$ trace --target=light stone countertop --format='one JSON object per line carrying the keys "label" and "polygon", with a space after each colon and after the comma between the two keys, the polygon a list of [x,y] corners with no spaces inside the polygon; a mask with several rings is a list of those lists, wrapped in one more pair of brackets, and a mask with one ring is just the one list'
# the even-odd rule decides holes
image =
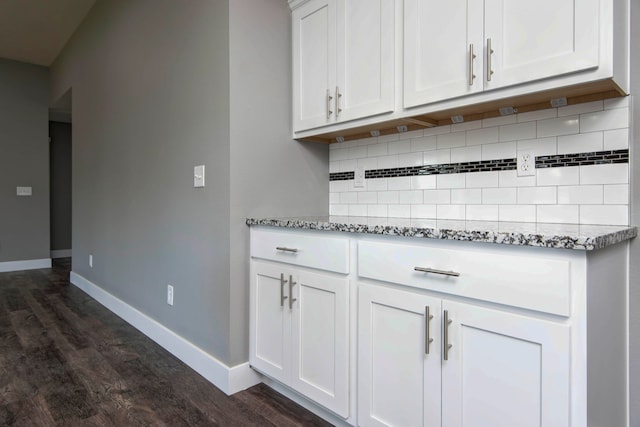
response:
{"label": "light stone countertop", "polygon": [[505,222],[475,221],[432,220],[418,219],[327,216],[323,217],[259,218],[248,218],[245,223],[250,226],[255,225],[299,229],[323,230],[356,233],[467,241],[526,246],[581,250],[596,250],[637,237],[637,227],[633,226],[561,224]]}

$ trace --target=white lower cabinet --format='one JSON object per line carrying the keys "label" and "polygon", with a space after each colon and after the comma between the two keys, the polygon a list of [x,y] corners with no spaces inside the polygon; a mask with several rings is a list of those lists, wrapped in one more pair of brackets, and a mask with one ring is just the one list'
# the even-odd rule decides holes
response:
{"label": "white lower cabinet", "polygon": [[547,321],[385,287],[361,284],[359,288],[359,351],[358,418],[360,426],[463,426],[467,427],[504,426],[553,426],[568,425],[570,402],[570,332],[568,327]]}
{"label": "white lower cabinet", "polygon": [[332,275],[312,272],[282,264],[267,262],[251,261],[251,296],[250,363],[257,370],[277,380],[339,415],[346,418],[349,414],[349,312],[348,308],[349,280]]}

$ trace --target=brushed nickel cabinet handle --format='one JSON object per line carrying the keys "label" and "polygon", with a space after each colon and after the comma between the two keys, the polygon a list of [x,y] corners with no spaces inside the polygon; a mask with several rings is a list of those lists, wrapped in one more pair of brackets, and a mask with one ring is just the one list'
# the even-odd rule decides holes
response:
{"label": "brushed nickel cabinet handle", "polygon": [[291,311],[294,302],[298,300],[295,298],[293,298],[293,285],[294,285],[298,282],[294,282],[292,276],[293,275],[289,275],[289,308]]}
{"label": "brushed nickel cabinet handle", "polygon": [[330,119],[333,112],[331,109],[331,102],[333,98],[329,89],[327,89],[326,110],[327,108],[327,119]]}
{"label": "brushed nickel cabinet handle", "polygon": [[430,321],[433,317],[433,315],[430,315],[430,308],[429,306],[425,306],[425,354],[429,355],[430,349],[430,345],[433,341],[433,338],[430,338]]}
{"label": "brushed nickel cabinet handle", "polygon": [[492,75],[494,72],[492,69],[492,53],[493,55],[494,51],[492,48],[492,39],[488,37],[487,42],[487,81],[491,81],[492,77]]}
{"label": "brushed nickel cabinet handle", "polygon": [[444,310],[444,314],[443,315],[444,319],[443,348],[443,360],[447,361],[449,356],[449,351],[452,347],[452,344],[449,344],[449,335],[448,328],[452,321],[449,316],[448,310]]}
{"label": "brushed nickel cabinet handle", "polygon": [[341,94],[338,86],[336,86],[335,99],[335,103],[336,119],[338,119],[342,110],[340,107],[340,99],[342,96],[342,94]]}
{"label": "brushed nickel cabinet handle", "polygon": [[279,247],[276,247],[276,250],[281,251],[287,252],[296,253],[299,251],[297,248]]}
{"label": "brushed nickel cabinet handle", "polygon": [[417,267],[417,266],[413,268],[415,271],[427,273],[431,273],[443,275],[456,277],[460,276],[460,273],[453,271],[448,271],[429,268],[423,267]]}
{"label": "brushed nickel cabinet handle", "polygon": [[285,274],[281,273],[280,282],[280,304],[282,308],[284,306],[284,302],[288,297],[284,295],[284,285],[288,282],[284,279],[284,275]]}
{"label": "brushed nickel cabinet handle", "polygon": [[474,53],[474,45],[470,43],[469,52],[469,67],[468,65],[469,73],[469,86],[473,86],[474,80],[476,76],[474,73],[474,61],[476,57]]}

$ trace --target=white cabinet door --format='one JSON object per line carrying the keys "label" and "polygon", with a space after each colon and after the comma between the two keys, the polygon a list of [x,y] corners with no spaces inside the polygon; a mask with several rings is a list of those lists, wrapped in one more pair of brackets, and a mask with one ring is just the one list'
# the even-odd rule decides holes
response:
{"label": "white cabinet door", "polygon": [[487,89],[508,86],[565,74],[598,66],[599,54],[599,18],[600,12],[598,0],[549,0],[527,1],[485,0],[485,42],[491,40],[492,52],[490,62],[485,65],[493,70],[490,82],[485,79]]}
{"label": "white cabinet door", "polygon": [[472,0],[404,0],[404,107],[407,108],[442,100],[453,98],[483,90],[483,2]]}
{"label": "white cabinet door", "polygon": [[447,312],[451,322],[448,327],[450,349],[447,360],[442,362],[442,427],[513,427],[541,426],[545,427],[568,426],[570,421],[570,327],[551,322],[460,303],[444,301],[442,309]]}
{"label": "white cabinet door", "polygon": [[293,284],[292,317],[292,373],[290,386],[313,400],[345,418],[349,416],[349,324],[348,307],[349,283],[347,279],[333,277],[328,275],[299,271],[297,283]]}
{"label": "white cabinet door", "polygon": [[265,374],[284,382],[289,377],[290,365],[290,345],[291,325],[288,305],[286,283],[288,275],[284,269],[266,264],[251,262],[251,294],[250,364]]}
{"label": "white cabinet door", "polygon": [[294,131],[314,128],[335,121],[334,101],[328,97],[333,97],[336,85],[336,0],[312,0],[292,12],[293,26],[292,30],[293,40],[293,96],[294,116],[293,121]]}
{"label": "white cabinet door", "polygon": [[394,0],[339,0],[337,18],[337,82],[334,95],[336,120],[343,121],[355,119],[391,111],[394,109],[394,57],[395,37]]}
{"label": "white cabinet door", "polygon": [[[361,284],[359,290],[358,336],[358,421],[360,426],[441,426],[441,333],[440,300],[408,292]],[[427,355],[427,332],[433,340],[428,347]],[[429,319],[426,315],[427,306],[433,318]]]}

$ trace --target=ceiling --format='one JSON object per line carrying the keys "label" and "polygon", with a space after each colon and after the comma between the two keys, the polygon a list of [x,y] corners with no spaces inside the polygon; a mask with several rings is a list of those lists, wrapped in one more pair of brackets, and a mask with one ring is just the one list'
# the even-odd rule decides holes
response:
{"label": "ceiling", "polygon": [[50,66],[93,5],[96,0],[0,0],[0,58],[9,59],[44,66]]}

